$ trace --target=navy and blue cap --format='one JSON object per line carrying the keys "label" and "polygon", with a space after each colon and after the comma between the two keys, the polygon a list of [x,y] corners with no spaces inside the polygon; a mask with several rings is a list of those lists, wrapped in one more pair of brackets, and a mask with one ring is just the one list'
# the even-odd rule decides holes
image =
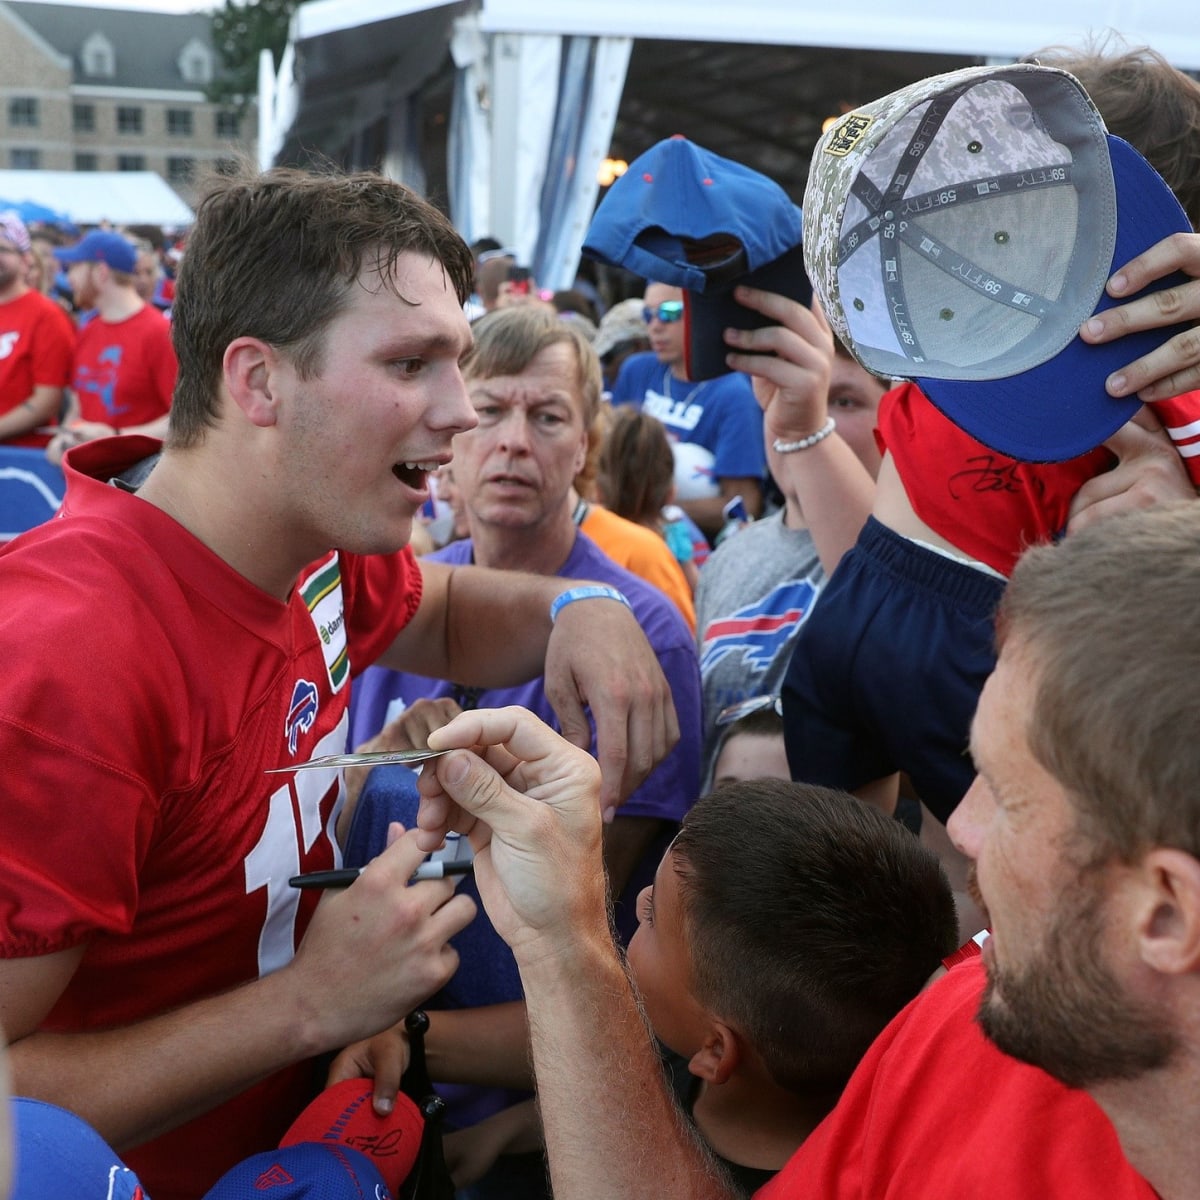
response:
{"label": "navy and blue cap", "polygon": [[46,1200],[50,1197],[69,1197],[73,1200],[150,1200],[135,1175],[96,1131],[79,1116],[57,1106],[30,1098],[14,1098],[9,1101],[13,1124],[15,1169],[11,1200]]}
{"label": "navy and blue cap", "polygon": [[[965,69],[920,81],[848,114],[817,143],[805,198],[805,256],[809,274],[833,329],[858,361],[875,374],[914,380],[951,421],[989,448],[1017,459],[1047,463],[1074,458],[1102,444],[1141,407],[1136,397],[1114,399],[1104,390],[1107,376],[1173,337],[1184,325],[1132,334],[1105,345],[1084,344],[1077,332],[1086,318],[1115,304],[1104,289],[1113,271],[1166,236],[1191,228],[1170,188],[1135,149],[1109,133],[1079,81],[1062,70],[1029,64]],[[1179,275],[1152,283],[1148,292],[1179,282]]]}
{"label": "navy and blue cap", "polygon": [[648,280],[683,288],[685,305],[686,374],[692,379],[710,378],[727,370],[722,332],[725,327],[752,329],[767,323],[766,319],[736,303],[731,292],[739,283],[789,295],[807,304],[811,296],[802,258],[802,213],[778,184],[766,176],[677,135],[659,142],[637,158],[610,188],[595,213],[583,244],[585,255],[626,269]]}
{"label": "navy and blue cap", "polygon": [[92,230],[73,246],[54,250],[55,257],[62,263],[89,262],[104,263],[114,270],[132,274],[136,266],[137,248],[119,233],[103,230]]}
{"label": "navy and blue cap", "polygon": [[227,1172],[206,1195],[204,1200],[301,1200],[392,1200],[392,1195],[379,1171],[368,1157],[348,1145],[328,1141],[299,1143],[250,1157]]}

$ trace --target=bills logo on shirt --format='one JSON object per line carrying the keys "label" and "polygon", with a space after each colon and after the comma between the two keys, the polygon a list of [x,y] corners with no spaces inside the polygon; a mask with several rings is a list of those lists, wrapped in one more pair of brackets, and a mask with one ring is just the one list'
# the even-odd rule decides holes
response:
{"label": "bills logo on shirt", "polygon": [[294,755],[297,751],[299,735],[313,728],[319,709],[319,695],[316,686],[310,681],[302,679],[295,683],[287,717],[285,724],[285,735],[290,753]]}
{"label": "bills logo on shirt", "polygon": [[740,608],[728,615],[710,622],[704,631],[701,648],[701,669],[703,674],[728,655],[737,654],[748,669],[760,672],[767,670],[781,652],[811,610],[818,591],[808,580],[791,580],[778,586],[760,600]]}

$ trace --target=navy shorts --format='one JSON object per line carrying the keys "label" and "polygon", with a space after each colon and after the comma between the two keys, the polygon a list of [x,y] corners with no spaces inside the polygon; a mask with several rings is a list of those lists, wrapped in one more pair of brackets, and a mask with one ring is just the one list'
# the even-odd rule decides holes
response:
{"label": "navy shorts", "polygon": [[850,790],[898,771],[906,772],[924,804],[944,824],[972,782],[975,772],[967,749],[970,725],[982,686],[995,665],[994,616],[1006,582],[918,545],[870,517],[854,548],[842,559],[798,635],[782,690],[786,748],[793,779]]}

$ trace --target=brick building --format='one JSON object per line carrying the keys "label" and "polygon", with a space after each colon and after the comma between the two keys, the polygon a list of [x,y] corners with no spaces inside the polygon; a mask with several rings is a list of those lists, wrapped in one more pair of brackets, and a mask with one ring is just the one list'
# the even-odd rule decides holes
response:
{"label": "brick building", "polygon": [[192,204],[196,179],[239,153],[254,156],[257,116],[253,104],[243,116],[206,100],[204,90],[221,66],[211,41],[210,18],[204,14],[179,14],[0,0],[0,168],[78,171],[152,171],[162,176],[188,204]]}

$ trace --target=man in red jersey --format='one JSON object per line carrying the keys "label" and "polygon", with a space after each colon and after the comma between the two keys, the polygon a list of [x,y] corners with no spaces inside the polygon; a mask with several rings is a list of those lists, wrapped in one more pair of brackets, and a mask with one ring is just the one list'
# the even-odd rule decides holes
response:
{"label": "man in red jersey", "polygon": [[142,433],[159,438],[166,434],[171,399],[178,370],[167,318],[139,295],[133,283],[139,255],[136,247],[119,233],[94,229],[73,246],[55,251],[57,260],[65,265],[77,310],[94,310],[94,316],[81,328],[74,351],[70,402],[63,429],[47,446],[47,457],[58,463],[69,446],[115,434]]}
{"label": "man in red jersey", "polygon": [[293,875],[342,863],[334,832],[344,793],[340,770],[310,766],[345,747],[351,675],[374,661],[475,686],[502,686],[542,674],[565,731],[581,745],[591,737],[586,705],[597,724],[606,807],[614,807],[669,749],[678,733],[663,673],[623,601],[565,580],[417,562],[406,545],[433,470],[449,461],[452,436],[476,423],[458,366],[472,340],[461,306],[470,288],[471,255],[445,218],[408,189],[375,175],[314,175],[284,170],[219,180],[200,206],[179,283],[172,330],[181,368],[165,444],[138,435],[96,440],[66,453],[67,493],[60,516],[6,545],[0,564],[0,635],[7,665],[0,691],[0,758],[7,766],[0,826],[0,1020],[9,1038],[14,1091],[74,1109],[126,1158],[156,1200],[195,1200],[231,1165],[276,1143],[314,1087],[313,1058],[390,1026],[447,981],[458,960],[447,940],[471,919],[475,906],[446,880],[407,884],[424,854],[411,835],[398,837],[349,889],[323,897],[288,886]]}
{"label": "man in red jersey", "polygon": [[49,435],[36,431],[56,421],[62,408],[65,387],[69,378],[74,329],[62,308],[24,282],[31,252],[29,233],[15,212],[0,212],[0,440],[14,445],[45,446]]}

